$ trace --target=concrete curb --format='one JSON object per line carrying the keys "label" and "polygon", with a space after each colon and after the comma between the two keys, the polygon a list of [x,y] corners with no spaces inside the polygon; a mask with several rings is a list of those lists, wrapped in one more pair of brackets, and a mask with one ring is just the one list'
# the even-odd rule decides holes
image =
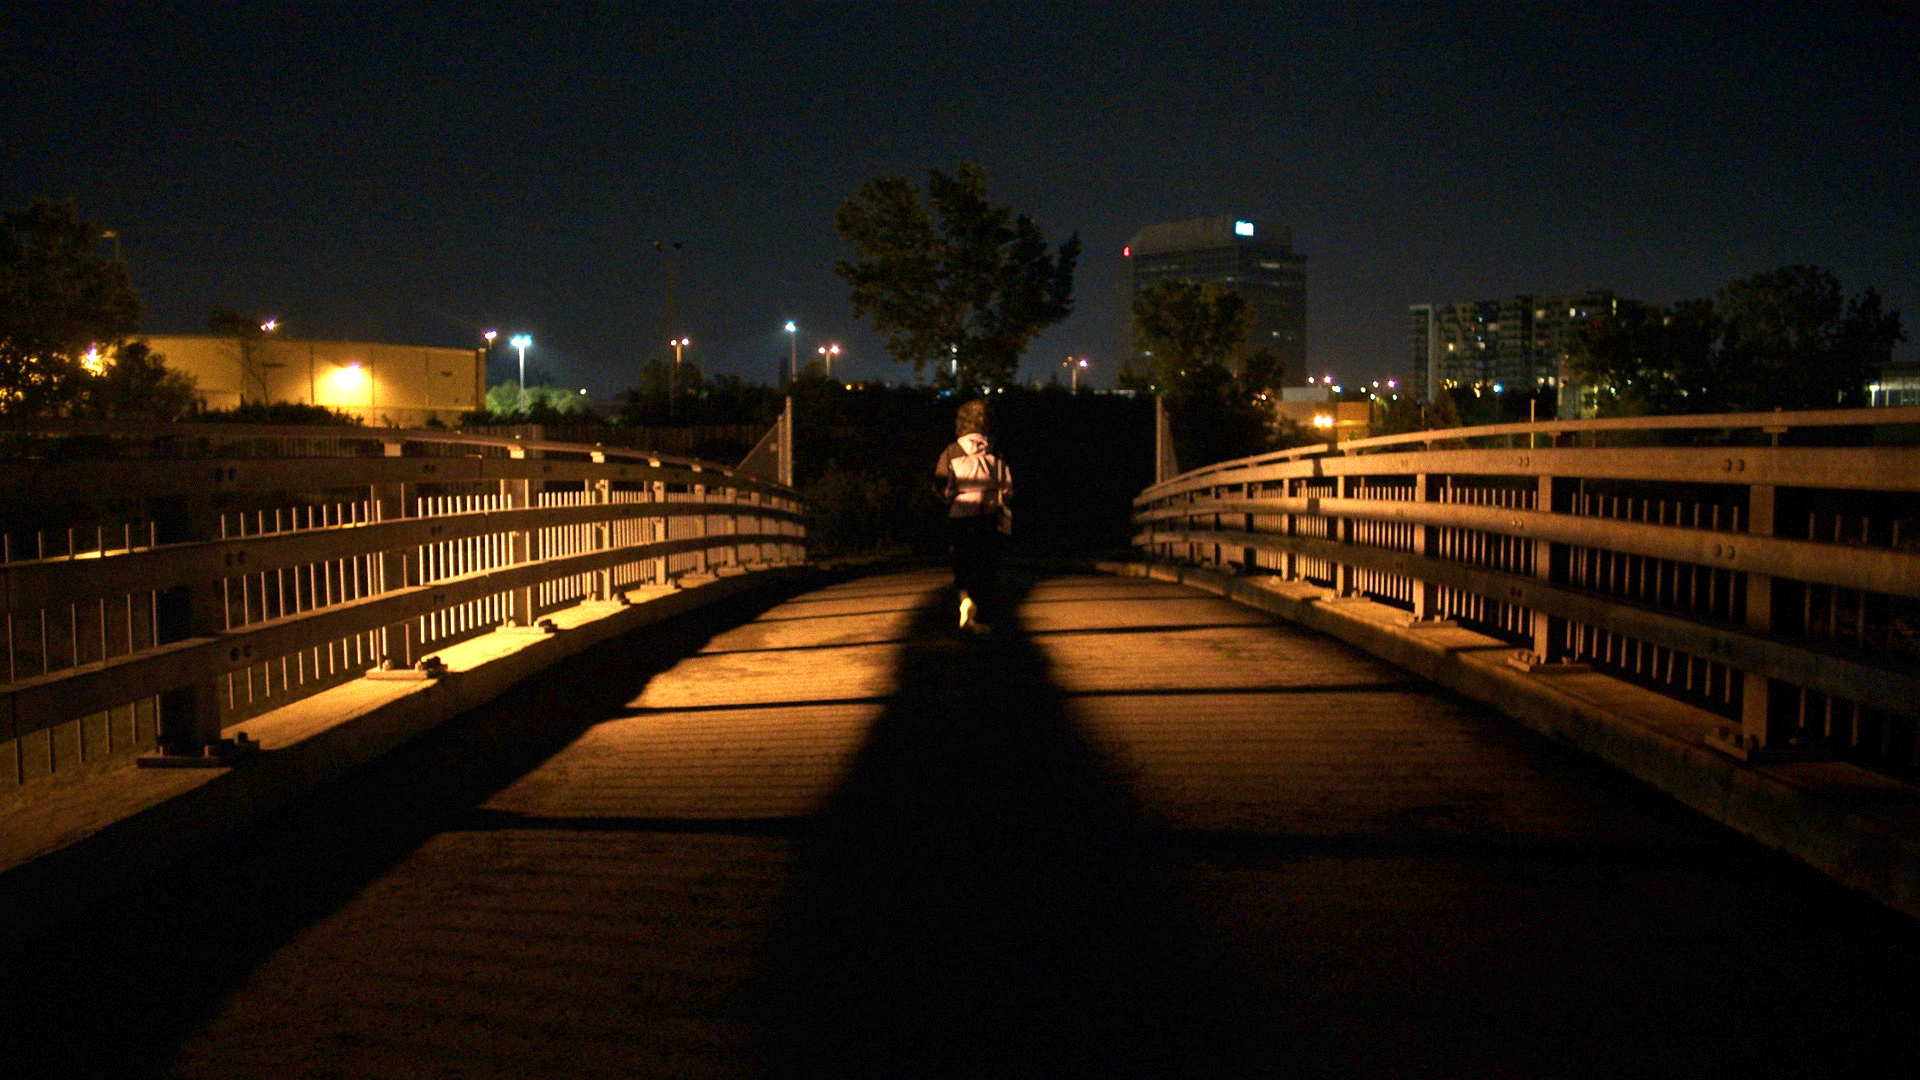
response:
{"label": "concrete curb", "polygon": [[1704,747],[1706,734],[1726,723],[1723,718],[1601,674],[1529,674],[1505,663],[1513,647],[1470,631],[1409,629],[1393,621],[1405,613],[1365,601],[1327,602],[1328,590],[1266,578],[1235,578],[1210,569],[1166,564],[1101,562],[1100,571],[1185,584],[1327,634],[1500,711],[1664,791],[1685,804],[1769,846],[1792,855],[1846,885],[1909,917],[1920,918],[1920,791],[1842,761],[1752,765]]}
{"label": "concrete curb", "polygon": [[490,635],[443,651],[451,670],[440,679],[414,682],[359,680],[310,697],[240,725],[261,742],[262,752],[233,768],[198,770],[123,770],[87,780],[41,814],[15,814],[0,845],[0,947],[4,947],[95,897],[127,887],[288,805],[455,716],[485,704],[530,675],[615,637],[749,591],[802,579],[819,571],[801,564],[727,576],[684,589],[644,590],[654,594],[632,606],[586,605],[553,613],[558,632],[542,635]]}

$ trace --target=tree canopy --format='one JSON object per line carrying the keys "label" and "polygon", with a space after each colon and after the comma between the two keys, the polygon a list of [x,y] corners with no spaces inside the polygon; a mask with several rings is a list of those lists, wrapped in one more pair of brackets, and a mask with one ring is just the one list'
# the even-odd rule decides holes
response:
{"label": "tree canopy", "polygon": [[196,380],[192,376],[167,369],[162,355],[153,352],[145,342],[135,341],[123,344],[98,376],[86,379],[83,410],[86,415],[106,419],[169,421],[182,419],[194,413],[198,405]]}
{"label": "tree canopy", "polygon": [[1218,285],[1169,280],[1158,282],[1136,294],[1132,304],[1135,344],[1148,361],[1148,370],[1122,369],[1120,387],[1164,396],[1170,414],[1177,458],[1185,469],[1257,453],[1273,447],[1290,435],[1278,422],[1267,393],[1281,382],[1282,364],[1270,351],[1258,350],[1242,358],[1237,373],[1227,365],[1249,336],[1253,317],[1251,306],[1237,291]]}
{"label": "tree canopy", "polygon": [[856,318],[870,316],[895,359],[919,370],[933,364],[938,379],[964,386],[1003,385],[1014,380],[1021,353],[1036,333],[1071,313],[1073,276],[1080,249],[1077,233],[1053,250],[1032,218],[989,202],[986,171],[976,164],[961,164],[952,176],[931,169],[925,199],[905,176],[872,178],[838,208],[834,225],[855,256],[836,265],[834,271],[851,285],[850,301]]}
{"label": "tree canopy", "polygon": [[1579,329],[1568,355],[1572,372],[1596,392],[1599,412],[1613,415],[1827,408],[1864,404],[1865,388],[1903,336],[1897,312],[1887,312],[1873,288],[1847,298],[1836,276],[1818,267],[1795,265],[1753,275],[1724,285],[1712,298],[1685,299],[1669,306],[1626,306]]}
{"label": "tree canopy", "polygon": [[1135,293],[1131,306],[1136,348],[1149,359],[1153,378],[1160,387],[1171,389],[1209,365],[1223,366],[1249,335],[1254,315],[1250,304],[1235,290],[1211,284],[1165,279]]}
{"label": "tree canopy", "polygon": [[81,218],[73,201],[41,199],[24,209],[0,213],[0,412],[39,413],[70,410],[83,396],[92,373],[87,366],[89,352],[104,356],[137,330],[141,310],[124,263],[101,252],[102,230]]}

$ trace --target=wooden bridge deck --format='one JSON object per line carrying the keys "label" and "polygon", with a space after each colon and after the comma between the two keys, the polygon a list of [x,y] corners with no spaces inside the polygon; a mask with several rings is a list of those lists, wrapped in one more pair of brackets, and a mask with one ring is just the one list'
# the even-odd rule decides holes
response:
{"label": "wooden bridge deck", "polygon": [[1342,645],[1173,584],[1089,576],[1013,575],[1020,627],[977,641],[949,629],[947,575],[925,571],[868,578],[610,643],[97,914],[82,932],[0,960],[7,1011],[0,1073],[214,1077],[833,1076],[1855,1076],[1920,1074],[1915,929],[1624,779]]}

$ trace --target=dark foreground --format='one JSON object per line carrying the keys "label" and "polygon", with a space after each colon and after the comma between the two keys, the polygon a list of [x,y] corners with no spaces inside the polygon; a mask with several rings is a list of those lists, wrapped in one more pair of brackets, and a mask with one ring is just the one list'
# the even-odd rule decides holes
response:
{"label": "dark foreground", "polygon": [[734,607],[598,648],[135,894],[111,898],[29,950],[0,958],[0,1076],[370,1077],[853,1076],[1851,1077],[1920,1075],[1920,938],[1914,928],[1619,777],[1351,650],[1174,585],[1069,575],[1016,581],[1021,625],[980,641],[951,632],[944,574],[865,578],[758,608]]}

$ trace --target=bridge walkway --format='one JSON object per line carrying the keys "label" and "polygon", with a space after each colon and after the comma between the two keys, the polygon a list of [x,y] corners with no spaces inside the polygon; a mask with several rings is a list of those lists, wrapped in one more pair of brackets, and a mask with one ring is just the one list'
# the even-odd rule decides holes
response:
{"label": "bridge walkway", "polygon": [[1512,723],[1333,641],[1184,587],[1155,581],[1034,572],[1012,575],[1019,626],[981,640],[951,630],[946,575],[915,571],[854,580],[746,610],[739,603],[598,647],[137,892],[105,902],[82,926],[0,961],[2,1064],[8,1075],[399,1076],[1864,1076],[1920,1073],[1914,927]]}

